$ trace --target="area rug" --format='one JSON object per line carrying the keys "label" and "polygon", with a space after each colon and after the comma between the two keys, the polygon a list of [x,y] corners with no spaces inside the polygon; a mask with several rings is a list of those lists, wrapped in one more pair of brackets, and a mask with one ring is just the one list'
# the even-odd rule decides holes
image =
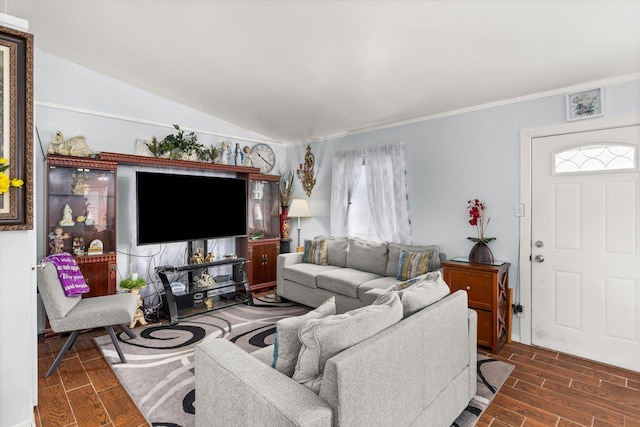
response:
{"label": "area rug", "polygon": [[[275,332],[275,324],[279,319],[305,314],[310,308],[295,303],[275,301],[272,294],[254,299],[254,306],[238,305],[183,319],[176,325],[170,326],[168,320],[135,329],[138,338],[132,340],[123,334],[117,334],[128,363],[121,363],[108,335],[95,338],[96,343],[125,388],[152,426],[191,427],[195,425],[194,406],[195,395],[194,358],[194,347],[206,337],[211,335],[230,340],[242,348],[250,352],[273,343]],[[472,427],[513,369],[512,365],[478,355],[478,393],[452,426],[461,427]]]}

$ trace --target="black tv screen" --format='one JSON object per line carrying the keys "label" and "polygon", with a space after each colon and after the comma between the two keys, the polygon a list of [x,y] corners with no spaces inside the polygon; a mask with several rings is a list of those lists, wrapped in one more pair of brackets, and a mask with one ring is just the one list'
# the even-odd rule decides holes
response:
{"label": "black tv screen", "polygon": [[177,242],[185,242],[198,240],[242,236],[247,235],[247,184],[245,179],[194,175],[136,171],[136,209],[137,245],[144,245]]}

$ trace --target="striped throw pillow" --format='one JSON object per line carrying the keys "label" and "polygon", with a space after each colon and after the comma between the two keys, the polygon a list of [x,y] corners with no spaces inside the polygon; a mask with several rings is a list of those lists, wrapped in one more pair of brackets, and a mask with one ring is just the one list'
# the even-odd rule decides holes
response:
{"label": "striped throw pillow", "polygon": [[314,240],[306,241],[305,244],[303,256],[303,262],[321,265],[327,265],[327,241],[324,239],[320,240]]}
{"label": "striped throw pillow", "polygon": [[410,252],[412,251],[401,250],[399,259],[397,279],[400,280],[407,280],[426,273],[428,272],[429,262],[431,255],[431,251],[419,252]]}

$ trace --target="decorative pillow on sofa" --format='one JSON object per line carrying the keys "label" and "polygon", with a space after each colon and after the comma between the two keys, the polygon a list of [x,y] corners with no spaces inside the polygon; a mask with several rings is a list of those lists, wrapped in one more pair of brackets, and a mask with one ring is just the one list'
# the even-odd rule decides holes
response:
{"label": "decorative pillow on sofa", "polygon": [[402,306],[398,294],[394,292],[376,300],[376,304],[360,308],[341,314],[305,321],[299,329],[299,338],[302,344],[293,376],[293,379],[306,386],[316,393],[319,393],[326,361],[335,355],[398,322],[402,319]]}
{"label": "decorative pillow on sofa", "polygon": [[273,359],[272,367],[290,377],[293,375],[300,350],[302,345],[298,337],[298,333],[301,325],[307,320],[320,318],[336,314],[335,297],[332,296],[314,310],[304,315],[300,316],[281,319],[276,324],[276,328],[275,343],[273,353],[274,361]]}
{"label": "decorative pillow on sofa", "polygon": [[397,280],[407,280],[426,273],[429,271],[429,263],[432,253],[431,251],[419,252],[415,252],[407,251],[403,249],[400,253],[397,276]]}
{"label": "decorative pillow on sofa", "polygon": [[346,266],[348,243],[348,237],[344,236],[340,236],[336,237],[332,236],[320,236],[315,236],[314,240],[327,240],[327,261],[328,265],[343,267],[347,267]]}
{"label": "decorative pillow on sofa", "polygon": [[420,246],[406,245],[390,242],[388,245],[388,262],[385,276],[396,277],[398,269],[398,264],[401,250],[403,250],[414,252],[420,252],[431,251],[432,253],[429,263],[429,271],[434,271],[441,268],[440,249],[438,245]]}
{"label": "decorative pillow on sofa", "polygon": [[[406,282],[401,282],[396,284],[389,288],[386,292],[391,292],[399,295],[403,308],[403,319],[436,302],[450,294],[450,288],[443,279],[440,271],[427,273],[422,279],[411,279]],[[380,294],[376,300],[380,299],[383,300],[384,294]]]}
{"label": "decorative pillow on sofa", "polygon": [[327,241],[323,239],[321,240],[313,240],[305,241],[304,251],[303,256],[303,262],[315,264],[320,265],[327,265]]}

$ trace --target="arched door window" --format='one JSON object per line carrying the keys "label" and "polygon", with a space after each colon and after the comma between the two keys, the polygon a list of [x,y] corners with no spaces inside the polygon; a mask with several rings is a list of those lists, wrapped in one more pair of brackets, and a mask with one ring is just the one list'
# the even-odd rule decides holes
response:
{"label": "arched door window", "polygon": [[566,173],[623,170],[628,169],[637,170],[637,164],[636,147],[622,144],[607,144],[605,143],[571,148],[562,152],[554,154],[554,173],[559,174]]}

